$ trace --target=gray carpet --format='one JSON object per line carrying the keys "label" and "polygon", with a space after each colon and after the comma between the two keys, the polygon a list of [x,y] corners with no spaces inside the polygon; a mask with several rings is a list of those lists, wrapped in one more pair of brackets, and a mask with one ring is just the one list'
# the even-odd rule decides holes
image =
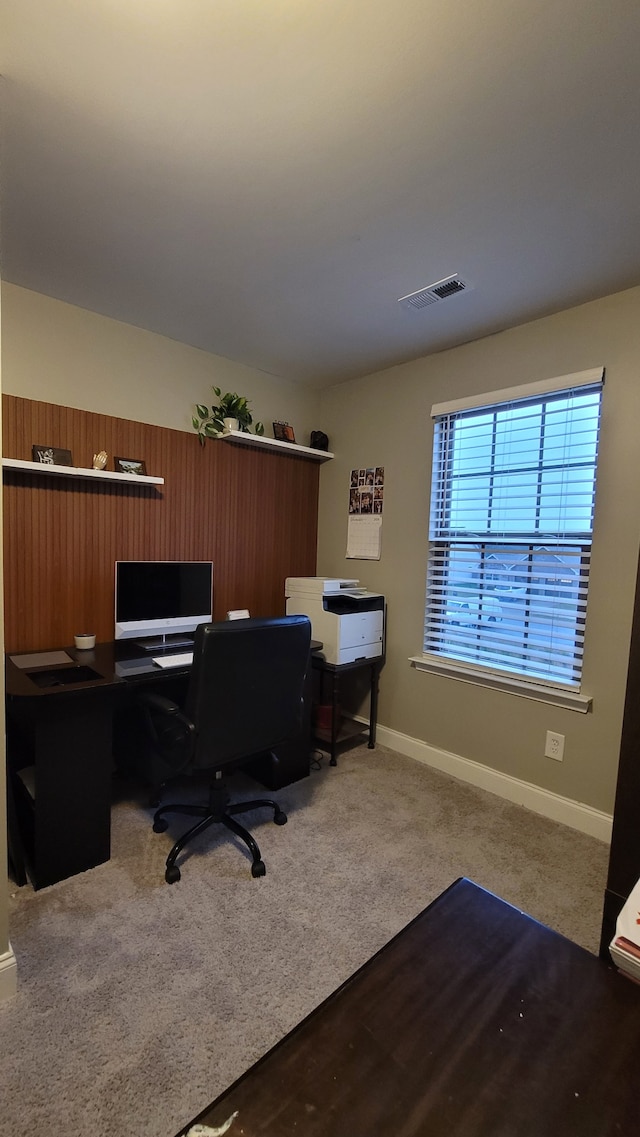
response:
{"label": "gray carpet", "polygon": [[[282,829],[264,817],[246,816],[260,844],[268,875],[254,881],[247,858],[219,829],[210,830],[184,862],[181,883],[165,885],[162,866],[173,836],[187,827],[183,817],[165,834],[153,835],[143,798],[123,789],[114,808],[111,862],[40,892],[11,886],[10,933],[19,968],[19,995],[0,1010],[0,1047],[3,1081],[0,1135],[41,1137],[170,1137],[452,882],[464,874],[590,950],[597,951],[608,849],[601,843],[386,750],[361,747],[341,757],[338,768],[325,767],[276,795],[290,818]],[[233,782],[234,796],[254,796],[256,784],[238,777]]]}

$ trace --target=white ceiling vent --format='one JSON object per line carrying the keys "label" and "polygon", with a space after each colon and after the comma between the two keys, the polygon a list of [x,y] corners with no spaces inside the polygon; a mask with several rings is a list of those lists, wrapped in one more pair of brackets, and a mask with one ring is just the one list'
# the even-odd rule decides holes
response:
{"label": "white ceiling vent", "polygon": [[417,310],[460,294],[465,291],[471,290],[473,286],[468,282],[462,281],[456,273],[433,284],[408,295],[401,297],[398,301],[404,308]]}

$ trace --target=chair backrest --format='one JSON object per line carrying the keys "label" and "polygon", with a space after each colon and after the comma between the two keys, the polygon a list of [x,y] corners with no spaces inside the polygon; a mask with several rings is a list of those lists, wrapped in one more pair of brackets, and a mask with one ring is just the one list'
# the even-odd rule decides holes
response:
{"label": "chair backrest", "polygon": [[200,625],[196,631],[192,671],[184,710],[197,728],[191,764],[194,769],[219,768],[272,748],[293,735],[300,725],[304,683],[310,656],[311,626],[308,617],[296,615],[274,618],[254,618]]}

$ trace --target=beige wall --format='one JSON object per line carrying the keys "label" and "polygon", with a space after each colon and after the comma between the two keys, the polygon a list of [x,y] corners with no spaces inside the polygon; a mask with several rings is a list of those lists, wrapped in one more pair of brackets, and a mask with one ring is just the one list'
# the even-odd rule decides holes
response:
{"label": "beige wall", "polygon": [[271,437],[273,419],[286,419],[294,428],[297,441],[308,446],[310,430],[317,428],[318,392],[146,331],[16,286],[5,283],[1,286],[4,317],[3,360],[5,393],[186,431],[191,430],[193,404],[213,402],[212,384],[248,396],[255,420],[265,422],[265,433]]}
{"label": "beige wall", "polygon": [[[633,289],[476,342],[318,393],[166,339],[5,283],[3,287],[3,389],[10,393],[189,431],[192,403],[209,400],[211,383],[247,394],[258,419],[287,418],[303,443],[313,427],[327,431],[336,460],[322,465],[318,571],[360,577],[363,583],[386,594],[388,604],[387,662],[381,679],[380,722],[390,728],[599,809],[612,810],[640,529],[640,517],[633,507],[640,467],[637,426],[640,421],[640,289]],[[432,403],[573,372],[604,364],[606,375],[591,591],[588,616],[583,690],[594,698],[592,713],[585,715],[413,670],[406,659],[421,650],[432,432],[429,414]],[[378,563],[345,560],[349,471],[354,466],[385,465],[386,471],[382,558]],[[542,756],[546,729],[566,734],[565,761],[559,764]],[[429,310],[417,318],[435,318]]]}
{"label": "beige wall", "polygon": [[[359,577],[364,585],[386,594],[388,605],[387,661],[381,678],[379,720],[386,727],[609,813],[613,806],[633,600],[640,537],[638,425],[640,421],[640,287],[454,349],[329,389],[322,394],[321,419],[337,458],[322,468],[318,554],[318,572]],[[593,711],[587,715],[414,670],[406,660],[422,648],[432,430],[429,410],[434,403],[570,373],[601,365],[606,367],[591,584],[587,622],[583,691],[593,697]],[[385,496],[382,557],[379,562],[345,560],[349,469],[385,465]],[[542,757],[547,728],[566,735],[564,762],[560,763]],[[426,310],[418,319],[437,319],[437,310]]]}

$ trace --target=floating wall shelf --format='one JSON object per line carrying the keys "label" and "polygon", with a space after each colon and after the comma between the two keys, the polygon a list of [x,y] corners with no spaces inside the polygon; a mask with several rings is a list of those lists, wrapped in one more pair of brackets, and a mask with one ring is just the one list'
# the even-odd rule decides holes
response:
{"label": "floating wall shelf", "polygon": [[239,431],[231,431],[217,437],[230,442],[278,450],[282,452],[294,453],[320,462],[326,461],[334,458],[334,453],[323,451],[297,444]]}
{"label": "floating wall shelf", "polygon": [[32,473],[73,478],[89,478],[113,482],[152,485],[164,485],[164,478],[110,471],[36,462],[3,457],[2,462],[3,469],[26,473]]}

